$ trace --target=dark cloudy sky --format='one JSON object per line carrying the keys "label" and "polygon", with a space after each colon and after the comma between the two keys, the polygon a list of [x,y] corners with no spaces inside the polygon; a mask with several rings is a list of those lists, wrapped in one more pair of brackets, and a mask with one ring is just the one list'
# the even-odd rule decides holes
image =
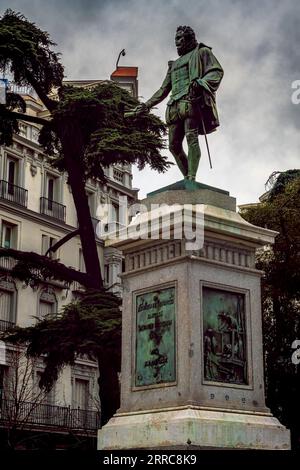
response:
{"label": "dark cloudy sky", "polygon": [[[197,176],[198,181],[229,190],[232,195],[237,197],[238,203],[254,202],[264,190],[264,184],[271,172],[300,167],[300,106],[291,103],[292,81],[300,79],[300,0],[117,0],[11,0],[7,2],[0,0],[0,14],[9,7],[24,14],[43,29],[48,30],[62,55],[67,79],[106,79],[114,69],[119,50],[126,48],[127,56],[121,59],[120,64],[139,66],[139,94],[146,100],[158,89],[165,75],[168,60],[176,58],[174,35],[177,25],[186,24],[194,27],[198,40],[213,47],[213,51],[226,72],[217,96],[221,126],[209,139],[214,168],[210,171],[206,150],[201,136],[202,157]],[[134,186],[141,188],[140,195],[180,179],[181,173],[174,167],[162,176],[147,169],[141,172],[134,171]],[[163,117],[166,102],[163,102],[156,111]]]}

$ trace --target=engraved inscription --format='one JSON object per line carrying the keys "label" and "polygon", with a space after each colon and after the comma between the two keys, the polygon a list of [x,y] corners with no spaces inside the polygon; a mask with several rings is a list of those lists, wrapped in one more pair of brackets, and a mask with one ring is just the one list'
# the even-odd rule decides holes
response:
{"label": "engraved inscription", "polygon": [[136,363],[135,386],[144,386],[163,383],[174,382],[176,378],[175,361],[175,287],[171,287],[154,291],[136,296]]}

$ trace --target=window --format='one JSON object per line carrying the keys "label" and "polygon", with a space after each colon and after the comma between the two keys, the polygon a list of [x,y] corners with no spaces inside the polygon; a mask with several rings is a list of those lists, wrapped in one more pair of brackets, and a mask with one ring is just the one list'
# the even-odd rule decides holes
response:
{"label": "window", "polygon": [[5,291],[0,291],[0,319],[8,322],[11,322],[13,313],[13,292]]}
{"label": "window", "polygon": [[84,260],[83,253],[81,248],[79,248],[79,271],[84,272],[86,272],[86,269]]}
{"label": "window", "polygon": [[47,178],[47,190],[48,206],[48,210],[52,210],[53,209],[54,191],[54,179],[52,178]]}
{"label": "window", "polygon": [[10,327],[15,323],[16,319],[16,297],[17,291],[13,280],[8,276],[3,276],[0,280],[0,331],[4,331]]}
{"label": "window", "polygon": [[11,248],[12,238],[12,229],[9,225],[3,224],[2,231],[2,246],[5,248]]}
{"label": "window", "polygon": [[63,178],[49,173],[45,173],[45,177],[43,183],[43,195],[40,200],[40,209],[41,213],[59,220],[65,222],[65,217],[66,207],[60,203],[62,192],[62,186],[61,188]]}
{"label": "window", "polygon": [[[2,221],[1,228],[1,247],[9,249],[10,248],[17,248],[17,226],[9,223],[5,221]],[[8,256],[0,257],[0,267],[8,271],[12,269],[17,262],[12,258]]]}
{"label": "window", "polygon": [[73,397],[73,406],[76,410],[76,414],[73,415],[77,422],[77,426],[83,428],[87,425],[87,421],[88,417],[86,411],[88,409],[89,401],[89,380],[87,379],[75,378],[74,382]]}
{"label": "window", "polygon": [[[4,341],[0,341],[0,370],[2,365],[7,365],[7,361],[6,359],[7,355],[6,353],[7,347],[5,342]],[[1,376],[0,378],[0,386],[1,384]]]}
{"label": "window", "polygon": [[1,197],[7,200],[26,207],[27,203],[27,195],[28,191],[22,187],[23,181],[24,160],[13,157],[12,155],[7,155],[4,161],[3,179],[0,180],[0,191]]}
{"label": "window", "polygon": [[89,381],[84,379],[76,378],[75,379],[74,401],[74,408],[80,408],[81,410],[85,410],[88,408],[89,386]]}
{"label": "window", "polygon": [[[42,235],[42,250],[41,254],[44,255],[45,255],[49,248],[50,248],[57,243],[58,239],[58,238],[48,235]],[[58,259],[59,255],[59,250],[58,250],[54,252],[52,251],[50,251],[48,255],[51,259]]]}
{"label": "window", "polygon": [[52,178],[48,178],[47,181],[47,189],[48,199],[52,201],[54,198],[54,179]]}
{"label": "window", "polygon": [[88,202],[89,207],[91,216],[92,218],[95,214],[95,193],[93,192],[87,192]]}
{"label": "window", "polygon": [[119,208],[117,204],[115,204],[111,203],[109,207],[110,209],[109,220],[111,223],[114,222],[118,222],[119,220]]}
{"label": "window", "polygon": [[104,281],[106,285],[109,285],[110,281],[109,275],[110,273],[110,269],[109,264],[105,264],[104,267]]}
{"label": "window", "polygon": [[0,410],[2,407],[2,402],[4,395],[4,389],[6,381],[7,371],[7,367],[3,365],[0,365]]}
{"label": "window", "polygon": [[55,294],[52,288],[48,287],[42,290],[40,294],[39,300],[38,311],[38,315],[39,319],[43,319],[48,315],[56,312],[57,310],[57,302]]}
{"label": "window", "polygon": [[42,319],[53,312],[53,303],[48,302],[46,301],[40,300],[39,309],[39,318]]}
{"label": "window", "polygon": [[14,192],[14,185],[18,185],[18,161],[8,156],[7,160],[6,181],[8,182],[8,186],[7,190],[9,194],[13,194]]}
{"label": "window", "polygon": [[1,234],[1,246],[4,248],[16,248],[17,228],[17,226],[5,221],[2,221]]}
{"label": "window", "polygon": [[49,173],[46,173],[45,185],[44,192],[45,196],[48,200],[48,210],[52,210],[53,206],[53,202],[58,202],[59,200],[59,178]]}
{"label": "window", "polygon": [[[47,405],[54,405],[55,401],[55,384],[48,393],[42,392],[39,386],[40,378],[41,380],[42,371],[38,371],[36,372],[35,383],[35,392],[37,397],[42,397],[42,399],[41,403]],[[51,413],[51,407],[47,407],[45,415],[46,414],[50,419]],[[43,396],[43,393],[45,393],[45,396]]]}

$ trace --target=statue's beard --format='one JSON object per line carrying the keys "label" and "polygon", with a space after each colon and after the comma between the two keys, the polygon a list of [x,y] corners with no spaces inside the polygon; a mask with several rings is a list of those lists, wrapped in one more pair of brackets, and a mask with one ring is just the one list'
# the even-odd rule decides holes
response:
{"label": "statue's beard", "polygon": [[185,43],[181,46],[178,46],[177,49],[178,55],[181,56],[182,56],[193,50],[197,45],[197,44],[198,43],[193,40],[192,40],[188,42],[183,42]]}

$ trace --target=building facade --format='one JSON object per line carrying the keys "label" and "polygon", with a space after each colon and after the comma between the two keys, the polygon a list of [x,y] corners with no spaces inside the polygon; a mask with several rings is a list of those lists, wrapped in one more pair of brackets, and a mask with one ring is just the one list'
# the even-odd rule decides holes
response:
{"label": "building facade", "polygon": [[[78,227],[76,212],[66,175],[53,169],[38,143],[39,130],[37,125],[20,121],[20,134],[15,135],[12,147],[0,147],[0,239],[2,247],[37,253],[44,255],[51,246]],[[65,442],[62,436],[72,433],[78,436],[95,436],[99,426],[98,373],[97,364],[85,357],[78,358],[74,366],[64,368],[51,392],[41,397],[37,383],[44,366],[42,359],[27,365],[23,352],[2,343],[0,349],[0,429],[7,429],[9,417],[13,415],[16,399],[20,400],[21,418],[28,414],[23,430],[57,434],[62,438],[56,442]],[[78,296],[83,287],[75,282],[70,285],[55,281],[44,283],[37,288],[25,285],[11,276],[10,271],[16,262],[11,257],[0,258],[0,332],[14,325],[25,327],[34,325],[37,320],[52,312],[60,311],[62,307]],[[119,223],[119,196],[126,196],[129,205],[136,201],[137,191],[132,188],[132,174],[130,164],[109,167],[106,172],[107,180],[105,184],[89,180],[86,186],[102,272],[104,276],[105,285],[121,295],[119,274],[122,270],[122,256],[116,249],[105,248],[96,231],[98,205],[106,203],[110,206],[109,220]],[[84,273],[85,269],[79,236],[75,236],[50,256]],[[15,91],[21,93],[27,104],[27,113],[42,117],[46,112],[32,89],[24,87]],[[135,74],[125,80],[126,88],[131,87],[131,92],[137,94],[137,68]],[[20,397],[13,379],[27,382],[28,393]],[[97,85],[100,81],[84,81],[68,82],[75,86],[89,87]],[[28,379],[24,373],[24,367],[28,374]]]}

